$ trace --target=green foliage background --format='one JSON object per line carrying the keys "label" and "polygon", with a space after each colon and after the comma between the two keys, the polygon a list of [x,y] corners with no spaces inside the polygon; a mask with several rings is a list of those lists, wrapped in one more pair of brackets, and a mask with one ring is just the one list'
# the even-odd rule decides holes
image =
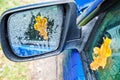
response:
{"label": "green foliage background", "polygon": [[35,1],[33,0],[0,0],[0,15],[5,11],[8,9],[18,6],[27,4],[32,3]]}
{"label": "green foliage background", "polygon": [[[21,63],[9,61],[4,55],[0,46],[0,80],[30,80],[30,72],[28,72],[29,70],[28,65],[27,67],[28,63],[29,62],[25,62],[23,63],[24,62]],[[29,3],[33,3],[35,1],[31,0],[0,0],[0,15],[5,11],[8,9],[22,5],[29,4]]]}

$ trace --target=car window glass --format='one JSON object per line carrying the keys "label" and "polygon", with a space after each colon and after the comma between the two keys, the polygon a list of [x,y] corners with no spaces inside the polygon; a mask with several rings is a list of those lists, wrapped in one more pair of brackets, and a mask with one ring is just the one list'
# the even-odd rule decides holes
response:
{"label": "car window glass", "polygon": [[101,80],[120,80],[120,4],[119,6],[120,2],[118,3],[109,10],[105,16],[104,20],[102,22],[99,27],[98,31],[95,31],[98,33],[95,33],[95,37],[91,43],[91,44],[88,51],[90,52],[88,52],[91,59],[92,61],[93,59],[93,50],[95,46],[96,48],[96,46],[100,48],[100,46],[101,46],[103,42],[103,38],[107,37],[112,40],[111,41],[110,47],[112,51],[112,52],[111,56],[107,58],[106,67],[105,65],[104,69],[101,67],[99,67],[97,71],[96,69],[95,71],[97,75],[97,78]]}

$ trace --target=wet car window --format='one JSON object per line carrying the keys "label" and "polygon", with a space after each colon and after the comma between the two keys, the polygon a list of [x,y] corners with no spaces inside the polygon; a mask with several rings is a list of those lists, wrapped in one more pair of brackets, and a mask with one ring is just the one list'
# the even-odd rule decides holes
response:
{"label": "wet car window", "polygon": [[[94,62],[94,64],[90,64],[90,68],[91,66],[92,68],[96,73],[96,77],[97,75],[98,80],[120,80],[120,6],[120,2],[118,3],[107,12],[103,21],[100,25],[98,30],[96,34],[95,32],[95,37],[91,43],[91,44],[88,51],[90,57],[92,61],[91,63]],[[108,57],[106,59],[104,56],[105,55]],[[105,44],[107,44],[110,43],[110,45],[109,46]],[[102,57],[97,56],[99,55],[102,55]],[[106,55],[108,52],[109,54],[110,55]],[[93,54],[93,53],[95,53],[94,57]],[[108,48],[105,47],[108,46]],[[106,53],[104,54],[102,53]],[[96,64],[95,62],[96,60]]]}

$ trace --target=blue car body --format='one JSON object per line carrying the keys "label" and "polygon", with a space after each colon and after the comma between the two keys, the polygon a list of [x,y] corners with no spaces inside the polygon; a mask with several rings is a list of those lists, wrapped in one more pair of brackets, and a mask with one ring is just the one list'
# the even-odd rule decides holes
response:
{"label": "blue car body", "polygon": [[75,0],[77,7],[77,12],[78,16],[87,8],[95,1],[93,0],[81,0],[83,1],[79,0]]}
{"label": "blue car body", "polygon": [[83,67],[80,55],[78,51],[76,50],[67,50],[64,52],[65,56],[65,57],[63,61],[63,70],[64,68],[63,73],[63,79],[66,80],[85,80],[85,76]]}
{"label": "blue car body", "polygon": [[[63,61],[63,79],[66,80],[85,80],[84,66],[83,65],[80,54],[77,50],[68,50],[64,52],[65,56],[65,57]],[[94,10],[98,7],[98,5],[104,1],[102,0],[81,0],[83,1],[79,0],[75,0],[75,1],[77,5],[77,12],[78,16],[81,16],[82,15],[82,19],[83,19],[87,16]],[[83,12],[85,9],[89,9],[84,13],[86,14],[82,14]]]}

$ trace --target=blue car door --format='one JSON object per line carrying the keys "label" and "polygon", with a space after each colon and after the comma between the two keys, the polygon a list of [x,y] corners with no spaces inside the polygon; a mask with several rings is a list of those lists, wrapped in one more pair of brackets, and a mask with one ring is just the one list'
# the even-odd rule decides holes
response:
{"label": "blue car door", "polygon": [[[73,49],[74,50],[66,50],[62,53],[66,56],[65,57],[63,61],[63,79],[66,80],[85,80],[85,75],[84,68],[80,54],[78,51]],[[93,9],[94,10],[98,5],[99,4],[104,0],[96,0],[98,1],[92,0],[75,0],[77,7],[77,12],[78,16],[82,15],[86,17],[89,13],[90,15],[90,11],[91,13]],[[82,13],[85,9],[89,8],[89,11],[85,13],[87,14],[82,14]]]}

